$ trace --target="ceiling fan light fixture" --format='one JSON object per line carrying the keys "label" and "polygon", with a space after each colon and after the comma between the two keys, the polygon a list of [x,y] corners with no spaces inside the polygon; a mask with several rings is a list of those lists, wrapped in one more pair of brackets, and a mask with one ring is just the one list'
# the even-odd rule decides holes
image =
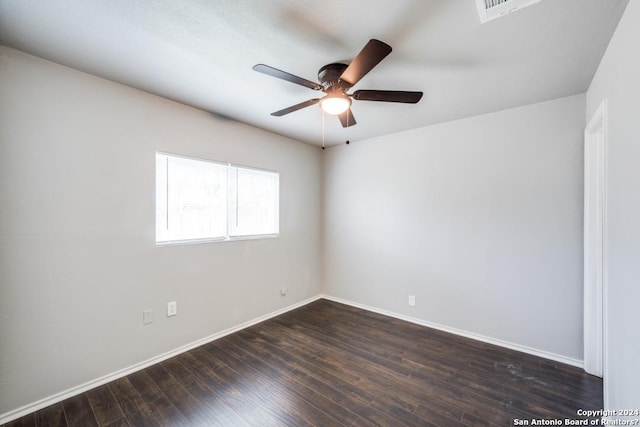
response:
{"label": "ceiling fan light fixture", "polygon": [[[256,64],[252,70],[318,91],[325,92],[325,96],[307,100],[275,112],[271,113],[272,116],[279,117],[308,107],[312,105],[319,104],[324,113],[337,116],[343,128],[347,128],[357,123],[351,109],[352,98],[357,100],[390,102],[414,104],[422,98],[423,92],[415,92],[391,90],[359,90],[352,94],[346,93],[356,84],[392,51],[392,47],[376,39],[371,39],[350,63],[349,65],[342,63],[331,63],[321,67],[318,73],[319,84],[264,64]],[[503,1],[519,1],[517,0],[499,0]],[[525,0],[529,1],[541,1],[539,0]],[[500,1],[498,0],[485,0],[489,1]]]}
{"label": "ceiling fan light fixture", "polygon": [[332,115],[339,115],[343,113],[350,108],[352,100],[348,96],[344,95],[325,96],[320,102],[320,106],[325,113]]}

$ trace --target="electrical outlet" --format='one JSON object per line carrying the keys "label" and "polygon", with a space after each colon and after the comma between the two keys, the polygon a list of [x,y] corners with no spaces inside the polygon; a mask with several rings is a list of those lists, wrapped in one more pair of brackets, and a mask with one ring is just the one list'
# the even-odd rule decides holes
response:
{"label": "electrical outlet", "polygon": [[175,301],[171,301],[173,302],[168,302],[167,309],[167,316],[173,316],[177,314],[177,302]]}
{"label": "electrical outlet", "polygon": [[288,290],[286,287],[284,287],[280,289],[280,294],[281,296],[285,296],[287,294]]}
{"label": "electrical outlet", "polygon": [[149,324],[153,322],[153,314],[151,309],[149,309],[143,311],[143,324],[145,325]]}
{"label": "electrical outlet", "polygon": [[415,296],[411,295],[409,295],[408,298],[408,302],[409,306],[415,306],[416,304]]}

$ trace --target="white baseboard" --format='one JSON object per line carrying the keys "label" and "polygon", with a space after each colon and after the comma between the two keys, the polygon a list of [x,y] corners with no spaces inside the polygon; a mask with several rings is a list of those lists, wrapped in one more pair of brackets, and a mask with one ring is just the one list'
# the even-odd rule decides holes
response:
{"label": "white baseboard", "polygon": [[195,341],[144,361],[69,389],[0,415],[0,425],[4,424],[97,387],[131,374],[175,356],[228,335],[303,306],[320,299],[325,299],[428,327],[461,336],[526,353],[573,366],[583,368],[583,361],[555,354],[457,329],[418,319],[350,301],[324,294],[320,294],[297,303],[275,311]]}
{"label": "white baseboard", "polygon": [[373,312],[388,316],[420,325],[483,342],[514,350],[551,360],[584,369],[583,361],[576,359],[540,350],[477,334],[454,328],[403,315],[385,310],[357,303],[328,295],[322,295],[319,297],[329,300]]}
{"label": "white baseboard", "polygon": [[0,426],[14,420],[92,389],[141,370],[175,356],[228,335],[308,304],[322,298],[322,295],[318,295],[297,303],[275,311],[190,343],[144,361],[74,387],[0,415]]}

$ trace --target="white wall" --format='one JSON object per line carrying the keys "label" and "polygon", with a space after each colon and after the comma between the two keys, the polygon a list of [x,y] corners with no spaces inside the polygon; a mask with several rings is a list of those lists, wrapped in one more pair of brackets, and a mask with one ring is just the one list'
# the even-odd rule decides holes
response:
{"label": "white wall", "polygon": [[[325,159],[325,180],[324,287],[328,295],[402,315],[576,360],[582,360],[582,238],[584,94],[330,148]],[[408,307],[407,295],[416,295],[416,307]]]}
{"label": "white wall", "polygon": [[[191,342],[319,294],[321,150],[158,97],[76,71],[0,46],[0,410],[1,414],[161,354]],[[281,235],[277,239],[163,247],[155,247],[155,150],[277,170],[281,175]],[[178,316],[166,318],[166,302],[178,301]],[[154,324],[142,325],[142,310],[154,309]],[[281,285],[290,289],[286,298],[279,295]]]}
{"label": "white wall", "polygon": [[609,400],[608,409],[640,408],[640,337],[638,316],[640,297],[640,58],[637,53],[640,36],[640,1],[632,0],[628,5],[587,93],[587,119],[591,118],[602,101],[606,99],[608,107],[607,170],[607,194],[608,238],[605,244],[608,249],[608,338],[607,342],[609,359],[605,369],[605,395]]}

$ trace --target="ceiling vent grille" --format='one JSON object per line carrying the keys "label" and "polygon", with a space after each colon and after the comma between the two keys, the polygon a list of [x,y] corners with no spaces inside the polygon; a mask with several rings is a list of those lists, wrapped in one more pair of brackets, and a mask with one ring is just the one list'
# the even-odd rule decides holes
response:
{"label": "ceiling vent grille", "polygon": [[481,23],[485,23],[499,17],[504,16],[516,10],[521,9],[539,2],[541,0],[476,0],[480,17]]}

